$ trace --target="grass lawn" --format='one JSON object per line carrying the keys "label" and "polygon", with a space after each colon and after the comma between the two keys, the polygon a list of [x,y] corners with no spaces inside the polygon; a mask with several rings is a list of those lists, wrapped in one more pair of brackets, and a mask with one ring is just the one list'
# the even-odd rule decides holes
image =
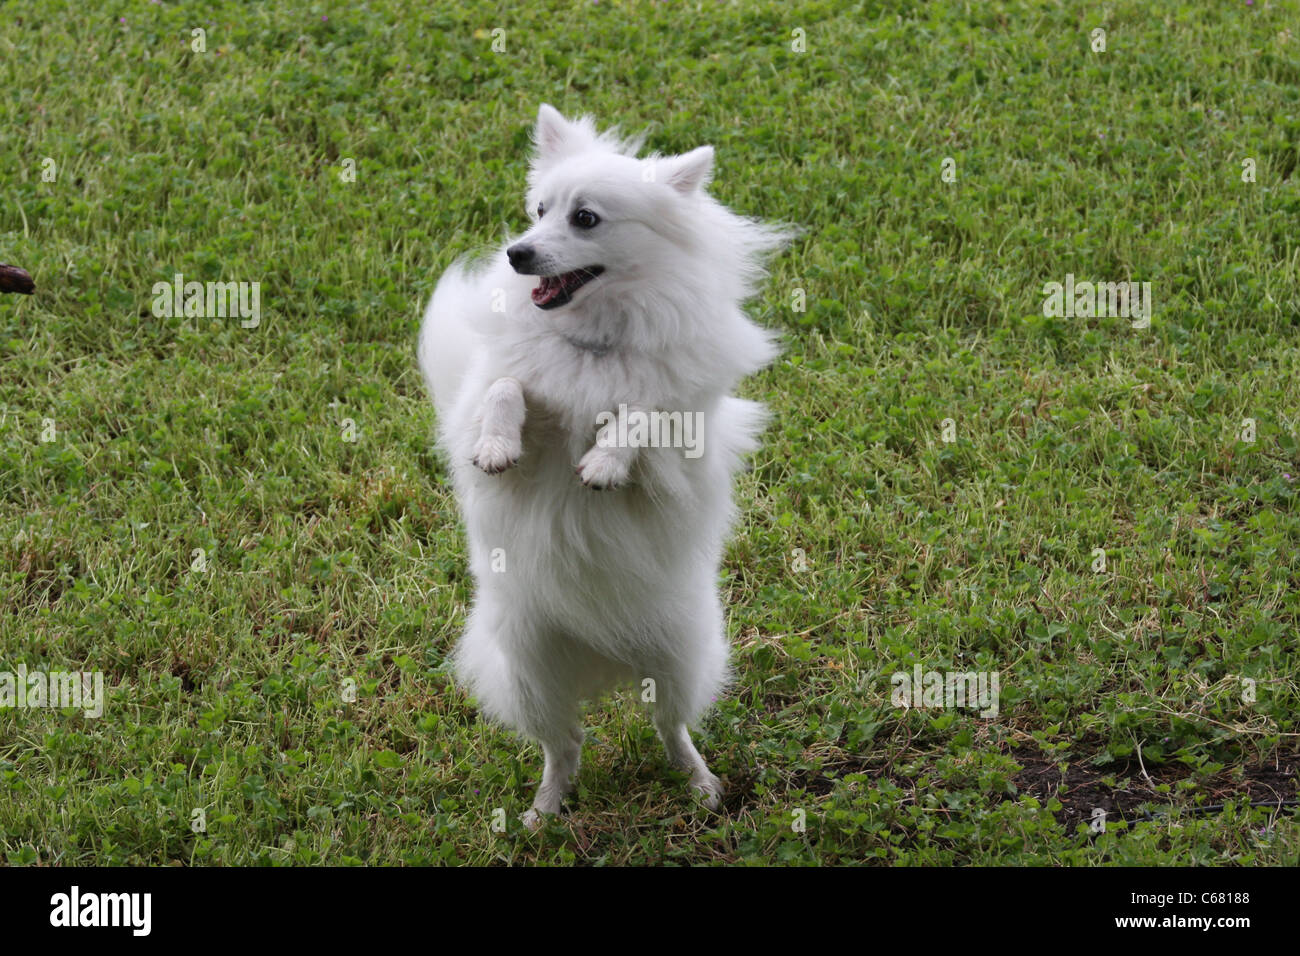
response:
{"label": "grass lawn", "polygon": [[[1297,864],[1296,770],[1299,765],[1300,408],[1300,8],[1295,2],[927,3],[740,2],[539,4],[78,2],[15,0],[0,25],[0,259],[33,273],[37,295],[0,297],[0,671],[101,671],[105,712],[0,707],[0,861],[49,864],[548,863]],[[784,356],[742,391],[771,405],[775,422],[738,491],[743,516],[723,566],[738,681],[696,737],[730,792],[719,814],[694,807],[632,689],[590,706],[584,762],[569,814],[534,836],[517,823],[541,771],[540,751],[481,721],[446,667],[471,597],[462,535],[413,352],[421,309],[443,267],[522,224],[529,130],[540,101],[648,133],[647,146],[668,153],[712,142],[719,153],[713,192],[736,211],[803,227],[751,311],[785,336]],[[260,283],[261,321],[155,315],[153,286],[192,279]],[[999,709],[894,706],[892,674],[997,672]],[[1117,316],[1045,315],[1045,284],[1149,281],[1150,323]]]}

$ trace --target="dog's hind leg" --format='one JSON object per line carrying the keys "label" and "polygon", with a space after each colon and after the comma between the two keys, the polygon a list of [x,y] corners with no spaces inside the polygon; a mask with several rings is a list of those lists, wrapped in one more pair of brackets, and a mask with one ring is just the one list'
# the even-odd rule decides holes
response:
{"label": "dog's hind leg", "polygon": [[554,815],[559,813],[563,799],[568,795],[579,766],[584,734],[580,726],[573,726],[567,735],[561,734],[553,739],[540,741],[544,756],[544,766],[542,780],[535,795],[532,806],[521,818],[526,827],[534,830],[541,826],[543,815]]}
{"label": "dog's hind leg", "polygon": [[662,717],[656,711],[655,724],[670,760],[673,764],[690,773],[690,785],[708,809],[716,810],[725,791],[721,780],[711,772],[691,739],[687,724],[672,717]]}
{"label": "dog's hind leg", "polygon": [[567,648],[558,634],[538,625],[535,615],[527,611],[507,613],[508,602],[495,596],[491,588],[484,588],[469,620],[468,627],[455,652],[456,674],[465,682],[484,714],[542,745],[545,762],[542,779],[531,808],[521,819],[533,830],[541,824],[541,815],[558,813],[578,768],[584,736],[579,719],[578,694],[571,676],[555,663],[563,661]]}
{"label": "dog's hind leg", "polygon": [[698,617],[683,626],[690,639],[678,649],[680,655],[649,673],[655,679],[654,722],[671,763],[690,773],[690,784],[710,810],[717,810],[724,791],[721,781],[710,770],[692,741],[688,728],[710,705],[721,691],[727,680],[727,646],[722,626],[721,612],[714,599],[703,602]]}

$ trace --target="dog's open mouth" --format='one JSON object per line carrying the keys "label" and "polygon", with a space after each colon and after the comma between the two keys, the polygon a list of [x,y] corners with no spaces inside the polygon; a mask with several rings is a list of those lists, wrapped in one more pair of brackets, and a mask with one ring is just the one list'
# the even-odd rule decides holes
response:
{"label": "dog's open mouth", "polygon": [[592,266],[553,276],[542,276],[540,284],[532,291],[531,296],[535,305],[543,309],[550,309],[566,304],[578,289],[599,276],[605,269],[601,266]]}

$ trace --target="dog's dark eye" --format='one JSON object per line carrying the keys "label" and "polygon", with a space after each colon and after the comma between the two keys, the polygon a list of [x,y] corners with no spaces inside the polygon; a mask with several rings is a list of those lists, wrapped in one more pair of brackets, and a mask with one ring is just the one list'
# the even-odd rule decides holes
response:
{"label": "dog's dark eye", "polygon": [[544,215],[544,205],[540,202],[537,207],[537,215],[540,220]]}
{"label": "dog's dark eye", "polygon": [[588,209],[583,208],[576,211],[573,216],[573,223],[577,226],[584,229],[590,229],[596,226],[599,222],[599,218],[595,213]]}

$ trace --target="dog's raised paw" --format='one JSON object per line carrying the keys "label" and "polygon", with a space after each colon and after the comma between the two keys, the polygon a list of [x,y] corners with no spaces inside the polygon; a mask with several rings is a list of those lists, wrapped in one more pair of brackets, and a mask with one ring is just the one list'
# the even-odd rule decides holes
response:
{"label": "dog's raised paw", "polygon": [[516,464],[522,452],[521,442],[498,436],[484,436],[478,441],[472,461],[474,465],[490,475],[500,474]]}
{"label": "dog's raised paw", "polygon": [[616,489],[626,482],[629,476],[628,468],[618,453],[596,447],[585,454],[577,466],[576,473],[584,485],[595,490]]}
{"label": "dog's raised paw", "polygon": [[545,815],[534,806],[524,813],[520,818],[522,824],[531,832],[535,832],[542,828],[545,822]]}

